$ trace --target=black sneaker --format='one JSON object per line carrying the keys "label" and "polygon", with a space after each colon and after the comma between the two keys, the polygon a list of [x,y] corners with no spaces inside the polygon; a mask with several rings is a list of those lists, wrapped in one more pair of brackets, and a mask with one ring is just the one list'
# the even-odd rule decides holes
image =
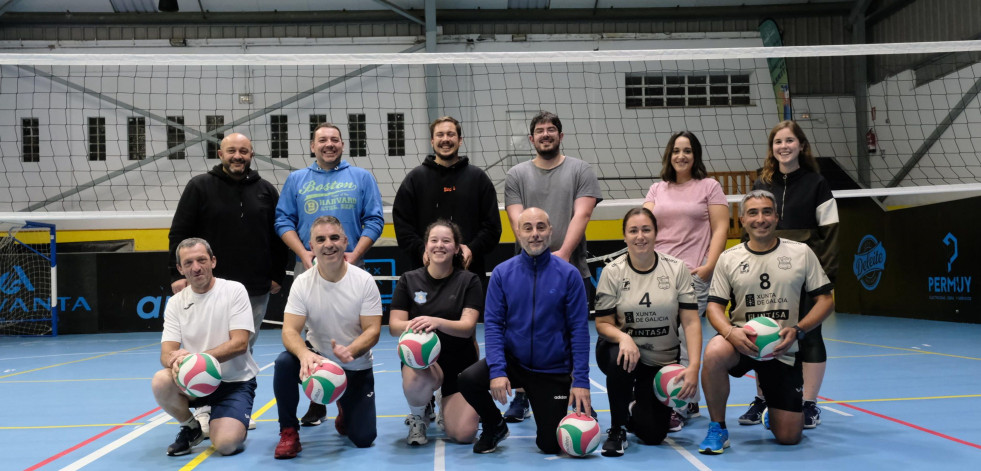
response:
{"label": "black sneaker", "polygon": [[473,446],[473,452],[482,454],[494,452],[497,448],[498,444],[509,436],[509,431],[505,422],[502,420],[498,426],[485,426],[480,436]]}
{"label": "black sneaker", "polygon": [[759,397],[755,397],[747,412],[740,416],[738,419],[739,425],[754,425],[762,423],[762,416],[763,410],[767,408],[767,405],[765,399]]}
{"label": "black sneaker", "polygon": [[315,403],[311,401],[308,411],[304,415],[300,420],[301,426],[316,426],[321,424],[326,419],[327,413],[325,405]]}
{"label": "black sneaker", "polygon": [[804,401],[803,407],[804,421],[804,429],[813,429],[822,422],[820,418],[821,412],[814,401]]}
{"label": "black sneaker", "polygon": [[602,455],[609,457],[619,457],[623,455],[625,450],[628,446],[626,431],[623,427],[617,427],[608,428],[608,438],[604,443],[602,449]]}
{"label": "black sneaker", "polygon": [[204,438],[204,434],[200,426],[181,426],[180,430],[176,437],[175,442],[168,447],[167,451],[167,455],[172,456],[178,456],[185,455],[191,452],[192,447],[201,443]]}

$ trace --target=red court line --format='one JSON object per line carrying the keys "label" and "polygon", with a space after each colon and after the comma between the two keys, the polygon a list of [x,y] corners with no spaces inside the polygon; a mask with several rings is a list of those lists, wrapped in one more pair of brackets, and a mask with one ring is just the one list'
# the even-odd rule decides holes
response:
{"label": "red court line", "polygon": [[[61,452],[46,459],[30,467],[25,469],[25,471],[34,471],[54,461],[91,443],[105,436],[106,435],[123,427],[122,425],[117,425],[98,434]],[[158,407],[154,409],[124,422],[125,423],[133,423],[147,416],[156,413],[162,409]]]}
{"label": "red court line", "polygon": [[844,402],[837,402],[826,397],[818,396],[820,400],[828,401],[877,417],[903,425],[929,434],[955,442],[961,444],[976,448],[981,450],[981,445],[970,442],[960,439],[932,430],[898,419],[855,406]]}
{"label": "red court line", "polygon": [[[880,418],[890,421],[942,438],[961,444],[976,448],[981,450],[981,445],[970,442],[935,431],[898,419],[855,406],[844,402],[839,402],[823,396],[817,396],[821,400],[831,402],[849,408]],[[753,376],[747,374],[746,377],[757,379]]]}

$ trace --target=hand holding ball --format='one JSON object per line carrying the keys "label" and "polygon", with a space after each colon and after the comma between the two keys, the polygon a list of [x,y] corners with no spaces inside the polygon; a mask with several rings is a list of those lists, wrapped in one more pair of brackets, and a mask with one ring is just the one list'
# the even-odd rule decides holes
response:
{"label": "hand holding ball", "polygon": [[204,397],[214,392],[221,383],[221,373],[220,364],[214,356],[206,353],[199,353],[186,356],[179,364],[176,380],[181,391],[192,398]]}
{"label": "hand holding ball", "polygon": [[346,373],[338,364],[330,360],[324,359],[320,365],[316,367],[310,375],[302,381],[303,391],[311,401],[320,404],[328,404],[333,402],[341,397],[346,389],[347,383]]}
{"label": "hand holding ball", "polygon": [[398,345],[398,352],[402,363],[414,369],[423,369],[427,368],[437,361],[441,350],[441,347],[439,339],[435,332],[416,332],[411,330],[407,330],[400,335]]}
{"label": "hand holding ball", "polygon": [[766,317],[759,317],[747,322],[744,327],[751,340],[753,340],[759,351],[758,356],[753,359],[760,360],[770,360],[774,358],[773,352],[781,341],[780,333],[781,327],[776,321]]}

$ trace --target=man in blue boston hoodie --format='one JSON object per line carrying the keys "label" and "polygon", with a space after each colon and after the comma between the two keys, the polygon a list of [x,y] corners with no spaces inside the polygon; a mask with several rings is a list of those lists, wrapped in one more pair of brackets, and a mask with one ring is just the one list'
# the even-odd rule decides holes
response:
{"label": "man in blue boston hoodie", "polygon": [[560,452],[555,430],[571,404],[580,415],[590,412],[588,310],[584,283],[577,268],[551,253],[548,247],[552,229],[547,213],[537,208],[527,208],[518,217],[518,238],[523,252],[496,266],[490,279],[485,307],[485,359],[476,363],[459,375],[459,387],[464,397],[480,415],[483,431],[473,449],[475,453],[490,453],[510,433],[494,400],[506,405],[512,387],[524,387],[536,418],[537,434],[536,444],[545,453],[555,454]]}
{"label": "man in blue boston hoodie", "polygon": [[309,236],[312,223],[319,216],[330,215],[340,220],[348,241],[344,259],[349,263],[360,265],[363,257],[380,235],[384,225],[382,202],[377,183],[369,171],[351,165],[342,159],[344,144],[339,127],[329,123],[322,123],[315,130],[310,150],[316,155],[316,163],[290,174],[285,183],[276,210],[276,231],[286,244],[298,257],[297,271],[301,272],[312,267],[314,256],[310,249]]}
{"label": "man in blue boston hoodie", "polygon": [[[379,188],[372,174],[367,170],[353,166],[342,159],[344,144],[339,127],[329,123],[322,123],[315,130],[310,147],[317,161],[306,168],[291,173],[285,183],[276,210],[275,231],[297,256],[294,272],[294,278],[313,266],[314,255],[310,248],[310,237],[312,223],[320,216],[335,216],[340,222],[348,240],[344,258],[347,263],[362,266],[364,256],[381,234],[384,224],[383,209]],[[310,408],[301,419],[301,426],[315,426],[321,424],[326,417],[326,406],[311,402]],[[335,424],[340,432],[343,428],[343,420],[339,417]]]}

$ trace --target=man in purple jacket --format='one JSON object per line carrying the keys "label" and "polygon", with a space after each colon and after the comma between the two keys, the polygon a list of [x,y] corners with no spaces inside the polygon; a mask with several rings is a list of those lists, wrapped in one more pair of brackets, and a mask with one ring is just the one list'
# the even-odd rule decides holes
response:
{"label": "man in purple jacket", "polygon": [[584,283],[577,268],[552,254],[548,247],[552,229],[547,213],[537,208],[527,208],[518,217],[518,239],[523,252],[496,266],[490,279],[485,308],[485,359],[476,363],[459,375],[459,387],[464,397],[480,415],[483,432],[473,448],[475,453],[491,453],[510,432],[494,400],[505,405],[513,387],[524,387],[536,418],[537,434],[536,444],[545,453],[555,454],[560,452],[555,430],[571,404],[579,414],[590,414],[588,309]]}

